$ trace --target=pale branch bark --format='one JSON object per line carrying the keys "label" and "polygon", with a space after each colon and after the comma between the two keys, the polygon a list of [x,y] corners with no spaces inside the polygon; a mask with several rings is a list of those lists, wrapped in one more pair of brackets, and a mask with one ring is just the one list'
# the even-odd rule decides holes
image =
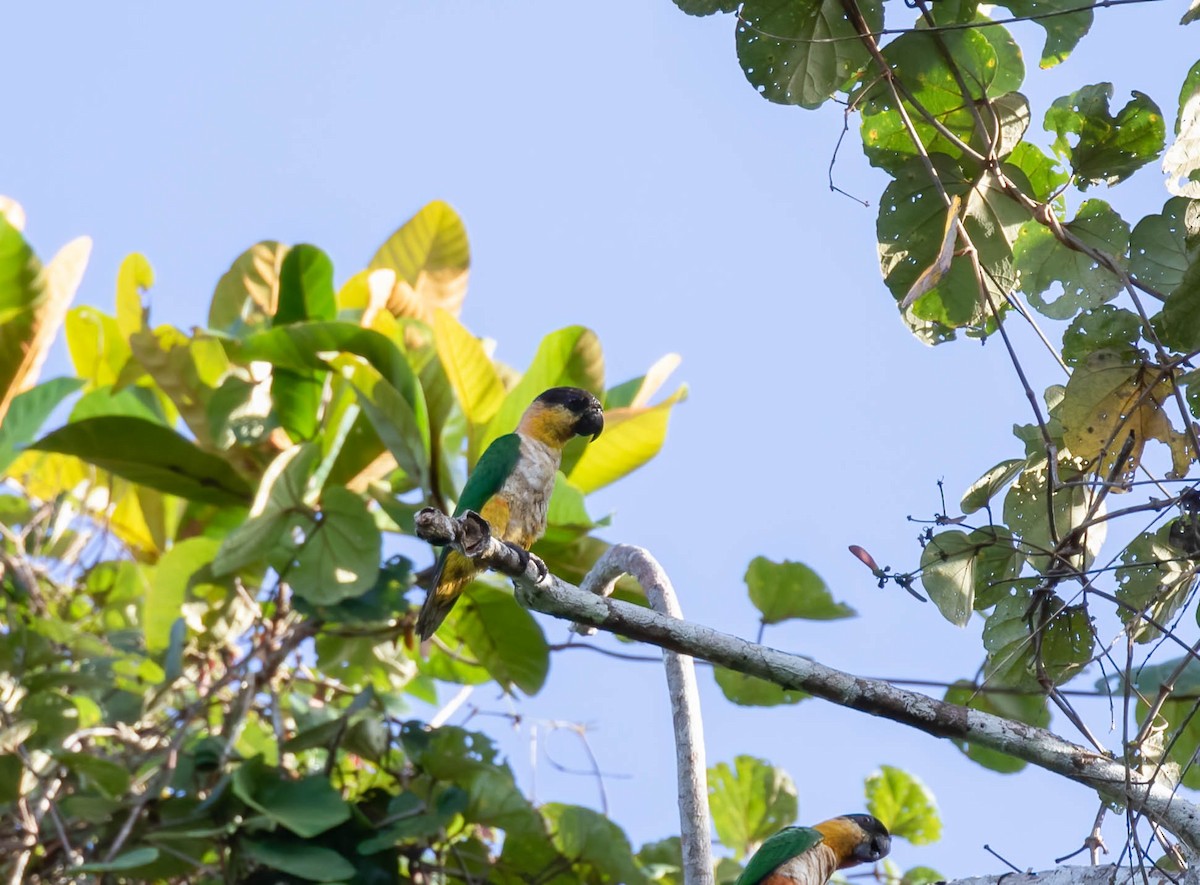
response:
{"label": "pale branch bark", "polygon": [[540,560],[491,537],[483,520],[483,539],[468,517],[454,520],[426,507],[417,518],[417,536],[436,544],[453,543],[480,565],[514,578],[517,601],[536,611],[602,629],[764,679],[788,689],[801,690],[834,703],[901,723],[941,738],[964,741],[1009,754],[1095,790],[1104,799],[1133,808],[1174,833],[1193,856],[1200,848],[1200,806],[1179,797],[1169,784],[1157,780],[1145,782],[1115,758],[1072,743],[1047,730],[939,700],[880,681],[856,676],[703,626],[671,618],[629,603],[588,593],[549,574]]}
{"label": "pale branch bark", "polygon": [[[662,653],[672,710],[676,752],[678,796],[684,881],[685,885],[714,885],[711,843],[711,821],[708,801],[706,756],[699,695],[693,658],[663,649]],[[597,562],[580,585],[581,592],[609,597],[621,575],[630,575],[641,585],[653,610],[667,617],[682,620],[683,614],[673,587],[665,571],[649,552],[642,548],[628,545],[612,546]]]}
{"label": "pale branch bark", "polygon": [[1189,880],[1187,874],[1174,873],[1168,874],[1149,866],[1144,868],[1110,865],[1096,866],[1062,866],[1036,873],[1006,873],[994,875],[971,877],[949,881],[944,885],[1170,885]]}

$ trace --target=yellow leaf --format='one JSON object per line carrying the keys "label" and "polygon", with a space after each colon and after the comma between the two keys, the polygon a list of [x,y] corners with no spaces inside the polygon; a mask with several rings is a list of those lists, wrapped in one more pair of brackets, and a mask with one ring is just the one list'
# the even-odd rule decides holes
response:
{"label": "yellow leaf", "polygon": [[483,344],[446,311],[438,310],[434,315],[433,325],[436,350],[456,398],[468,422],[471,441],[469,460],[473,464],[481,452],[482,430],[498,411],[505,398],[505,388],[492,361],[484,349]]}
{"label": "yellow leaf", "polygon": [[[1092,354],[1074,372],[1066,387],[1059,416],[1064,428],[1064,441],[1072,454],[1084,460],[1099,477],[1116,481],[1132,479],[1148,440],[1156,439],[1171,447],[1174,476],[1184,476],[1194,456],[1186,435],[1175,430],[1163,409],[1163,404],[1172,398],[1170,376],[1155,366],[1139,362],[1132,363],[1115,352],[1102,350]],[[1127,457],[1114,477],[1113,472],[1122,453]]]}
{"label": "yellow leaf", "polygon": [[636,408],[632,407],[616,409],[606,412],[604,430],[598,439],[589,443],[570,473],[568,480],[584,493],[588,494],[625,476],[647,462],[659,452],[665,439],[672,407],[686,396],[687,386],[681,386],[671,397],[656,406]]}
{"label": "yellow leaf", "polygon": [[432,324],[434,310],[441,309],[455,316],[460,313],[466,291],[470,258],[465,228],[455,210],[443,201],[434,201],[427,205],[389,237],[371,260],[369,269],[388,268],[396,272],[396,278],[387,303],[388,310],[395,315],[413,318]]}
{"label": "yellow leaf", "polygon": [[118,272],[116,298],[116,322],[121,334],[127,338],[143,327],[145,313],[142,302],[142,294],[154,284],[154,272],[146,257],[139,253],[132,253],[123,260]]}
{"label": "yellow leaf", "polygon": [[[3,347],[6,365],[0,370],[6,383],[0,397],[0,420],[14,397],[36,385],[41,368],[81,281],[91,250],[91,238],[81,237],[66,244],[9,303],[10,307],[3,319],[4,334]],[[37,260],[30,250],[28,269],[38,268]]]}

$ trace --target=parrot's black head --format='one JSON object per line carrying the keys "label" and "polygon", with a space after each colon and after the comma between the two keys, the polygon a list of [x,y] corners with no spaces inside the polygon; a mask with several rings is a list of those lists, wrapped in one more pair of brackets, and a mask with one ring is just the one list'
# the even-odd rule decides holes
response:
{"label": "parrot's black head", "polygon": [[524,415],[519,429],[559,448],[575,436],[590,436],[593,440],[600,435],[604,425],[603,410],[599,400],[588,391],[573,387],[556,387],[545,391],[536,398]]}
{"label": "parrot's black head", "polygon": [[841,816],[856,825],[861,831],[861,836],[857,845],[853,851],[854,863],[873,863],[888,855],[890,848],[890,835],[883,823],[873,816],[868,814],[849,814]]}

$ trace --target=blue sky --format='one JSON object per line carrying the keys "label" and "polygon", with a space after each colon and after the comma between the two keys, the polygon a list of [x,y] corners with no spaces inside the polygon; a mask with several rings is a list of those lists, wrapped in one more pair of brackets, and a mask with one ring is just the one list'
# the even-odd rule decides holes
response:
{"label": "blue sky", "polygon": [[[652,465],[592,498],[593,513],[616,512],[607,539],[647,546],[671,573],[687,616],[752,638],[758,626],[741,578],[754,555],[811,564],[862,617],[834,624],[794,623],[768,629],[768,643],[867,675],[951,679],[972,675],[981,658],[978,621],[962,632],[899,590],[881,591],[845,548],[856,542],[901,569],[917,564],[917,528],[905,519],[937,509],[939,478],[951,503],[984,468],[1021,452],[1010,426],[1030,418],[999,342],[924,348],[908,336],[878,275],[874,236],[875,205],[883,185],[849,138],[835,170],[839,186],[872,202],[868,209],[827,189],[827,166],[843,121],[836,105],[812,114],[757,99],[735,63],[732,18],[688,19],[667,0],[616,0],[608,3],[366,2],[355,3],[151,4],[18,4],[6,12],[9,124],[0,151],[0,190],[25,205],[27,233],[44,258],[79,233],[95,238],[94,256],[77,301],[111,308],[117,265],[128,251],[145,252],[156,270],[151,321],[202,325],[212,287],[237,253],[260,239],[315,243],[332,255],[340,281],[362,267],[389,232],[432,198],[458,208],[470,233],[474,265],[463,320],[475,333],[499,340],[498,358],[522,367],[547,331],[575,322],[593,327],[604,342],[610,382],[638,375],[664,352],[680,352],[692,396],[676,412],[666,449]],[[750,752],[786,768],[797,781],[805,822],[862,807],[861,778],[882,762],[919,774],[937,794],[946,823],[941,844],[895,850],[901,865],[928,864],[951,876],[1001,871],[981,845],[989,843],[1019,866],[1042,867],[1081,844],[1097,808],[1092,793],[1037,771],[1006,777],[985,772],[933,738],[816,701],[767,711],[729,705],[702,672],[710,763]],[[544,693],[516,702],[479,690],[470,701],[484,711],[521,714],[520,727],[489,717],[472,721],[500,738],[525,786],[534,784],[529,737],[531,722],[583,721],[604,771],[610,812],[637,844],[677,832],[672,746],[661,669],[574,650],[557,655]],[[1135,87],[1154,96],[1172,122],[1180,83],[1195,56],[1195,30],[1176,27],[1186,4],[1176,1],[1097,11],[1096,32],[1064,66],[1044,76],[1035,68],[1040,31],[1024,26],[1035,129],[1049,99],[1088,83],[1112,79],[1118,107]],[[597,804],[595,781],[556,771],[537,754],[536,798]],[[1128,221],[1160,207],[1167,195],[1152,167],[1108,195]],[[568,766],[585,765],[574,739],[558,732],[538,745]],[[1059,381],[1026,339],[1036,388]],[[67,370],[61,343],[45,374]],[[552,641],[565,638],[565,625],[546,622]]]}

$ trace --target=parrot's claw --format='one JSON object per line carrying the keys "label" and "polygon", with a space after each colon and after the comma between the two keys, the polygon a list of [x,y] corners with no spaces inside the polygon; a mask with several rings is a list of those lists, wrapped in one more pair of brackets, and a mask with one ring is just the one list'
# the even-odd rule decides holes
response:
{"label": "parrot's claw", "polygon": [[530,564],[532,564],[539,575],[534,583],[541,583],[549,574],[548,570],[544,562],[538,557],[527,551],[520,548],[514,547],[520,558],[520,562],[522,571],[527,571]]}

